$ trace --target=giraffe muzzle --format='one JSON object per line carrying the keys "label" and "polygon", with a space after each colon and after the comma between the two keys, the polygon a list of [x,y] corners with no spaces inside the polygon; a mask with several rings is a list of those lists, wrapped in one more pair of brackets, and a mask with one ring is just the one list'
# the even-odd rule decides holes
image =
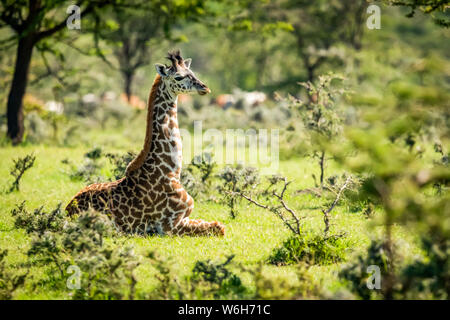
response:
{"label": "giraffe muzzle", "polygon": [[204,88],[206,89],[202,89],[198,90],[198,93],[201,95],[205,95],[212,92],[211,91],[209,88]]}
{"label": "giraffe muzzle", "polygon": [[199,95],[205,95],[209,93],[211,93],[211,91],[207,86],[202,83],[201,83],[197,85],[197,91]]}

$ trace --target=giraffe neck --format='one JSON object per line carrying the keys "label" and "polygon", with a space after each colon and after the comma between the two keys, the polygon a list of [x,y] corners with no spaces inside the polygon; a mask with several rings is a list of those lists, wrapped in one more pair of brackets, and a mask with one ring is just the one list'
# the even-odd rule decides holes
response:
{"label": "giraffe neck", "polygon": [[150,168],[155,167],[164,174],[179,179],[182,165],[182,145],[177,116],[177,95],[172,92],[163,82],[159,87],[155,101],[153,110],[152,129],[152,136],[150,150],[145,161],[145,166]]}
{"label": "giraffe neck", "polygon": [[[152,171],[157,170],[162,174],[179,179],[181,170],[182,148],[180,135],[178,127],[177,112],[177,95],[170,90],[158,74],[153,84],[148,101],[148,108],[146,134],[143,148],[137,156],[128,164],[125,175],[130,176],[136,173],[145,174],[144,171]],[[143,168],[145,170],[138,170]]]}

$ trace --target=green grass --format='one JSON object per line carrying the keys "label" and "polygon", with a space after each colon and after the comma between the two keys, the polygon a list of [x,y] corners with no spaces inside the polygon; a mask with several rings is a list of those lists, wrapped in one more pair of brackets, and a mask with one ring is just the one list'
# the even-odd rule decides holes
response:
{"label": "green grass", "polygon": [[[60,161],[67,158],[76,163],[82,163],[84,153],[90,148],[62,148],[38,146],[2,147],[0,161],[0,174],[2,178],[0,188],[0,249],[8,249],[9,253],[7,260],[14,268],[27,269],[30,277],[25,288],[18,291],[16,299],[69,299],[69,290],[53,290],[37,286],[33,291],[31,283],[45,277],[45,270],[41,267],[30,265],[25,254],[31,240],[23,231],[14,228],[14,221],[10,212],[18,204],[25,200],[29,210],[43,205],[52,210],[60,201],[65,205],[77,191],[84,186],[84,182],[72,181],[67,174],[67,166]],[[264,272],[270,277],[296,281],[293,266],[275,266],[268,263],[269,256],[291,235],[274,214],[243,202],[239,208],[239,214],[235,220],[231,218],[227,207],[218,203],[198,200],[195,204],[195,208],[191,217],[221,221],[227,226],[226,236],[222,238],[206,237],[152,237],[124,236],[118,240],[119,245],[132,244],[141,255],[153,249],[165,257],[170,257],[173,269],[179,277],[189,274],[197,260],[211,259],[215,261],[220,260],[231,254],[235,254],[235,261],[245,266],[252,266],[264,261]],[[312,172],[318,173],[315,164],[309,159],[305,158],[298,160],[281,161],[279,172],[293,181],[286,199],[290,206],[301,216],[305,216],[304,229],[311,232],[321,232],[323,225],[321,210],[325,200],[305,194],[294,194],[295,190],[313,186]],[[354,255],[362,253],[372,238],[383,231],[377,225],[377,213],[374,219],[367,220],[361,212],[352,212],[345,206],[337,206],[332,214],[333,232],[345,232],[351,245],[346,259],[351,260]],[[21,182],[19,192],[6,193],[13,178],[9,175],[12,159],[25,155],[33,151],[36,156],[35,166],[26,172]],[[313,266],[309,270],[315,280],[320,281],[323,287],[332,292],[342,287],[337,278],[337,273],[341,267],[341,262],[324,266]],[[136,275],[138,280],[138,289],[149,291],[156,285],[153,266],[144,263],[139,267]],[[407,248],[406,258],[421,254],[416,244],[416,239],[403,228],[395,227],[394,234]],[[241,276],[245,284],[251,286],[250,276],[236,268],[235,272]],[[330,164],[327,172],[335,172],[340,170]],[[104,173],[109,174],[107,165]]]}

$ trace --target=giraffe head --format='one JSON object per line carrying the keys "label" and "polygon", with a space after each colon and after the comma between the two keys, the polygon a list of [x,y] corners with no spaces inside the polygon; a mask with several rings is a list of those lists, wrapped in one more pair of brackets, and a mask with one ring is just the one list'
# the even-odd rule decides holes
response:
{"label": "giraffe head", "polygon": [[169,66],[161,64],[155,64],[156,70],[169,89],[175,94],[195,92],[201,95],[204,95],[211,92],[211,91],[204,83],[200,81],[190,69],[190,66],[192,59],[184,59],[182,58],[179,50],[173,52],[169,52],[167,58],[173,63]]}

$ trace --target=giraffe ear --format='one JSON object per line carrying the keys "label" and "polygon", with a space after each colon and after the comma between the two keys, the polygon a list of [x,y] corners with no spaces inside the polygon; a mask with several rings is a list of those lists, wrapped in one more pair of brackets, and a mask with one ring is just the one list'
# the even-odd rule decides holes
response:
{"label": "giraffe ear", "polygon": [[192,60],[191,58],[186,58],[188,59],[184,59],[184,64],[186,68],[190,68],[190,67]]}
{"label": "giraffe ear", "polygon": [[157,63],[156,65],[155,63],[155,67],[157,72],[160,76],[164,77],[168,75],[167,69],[165,65]]}

